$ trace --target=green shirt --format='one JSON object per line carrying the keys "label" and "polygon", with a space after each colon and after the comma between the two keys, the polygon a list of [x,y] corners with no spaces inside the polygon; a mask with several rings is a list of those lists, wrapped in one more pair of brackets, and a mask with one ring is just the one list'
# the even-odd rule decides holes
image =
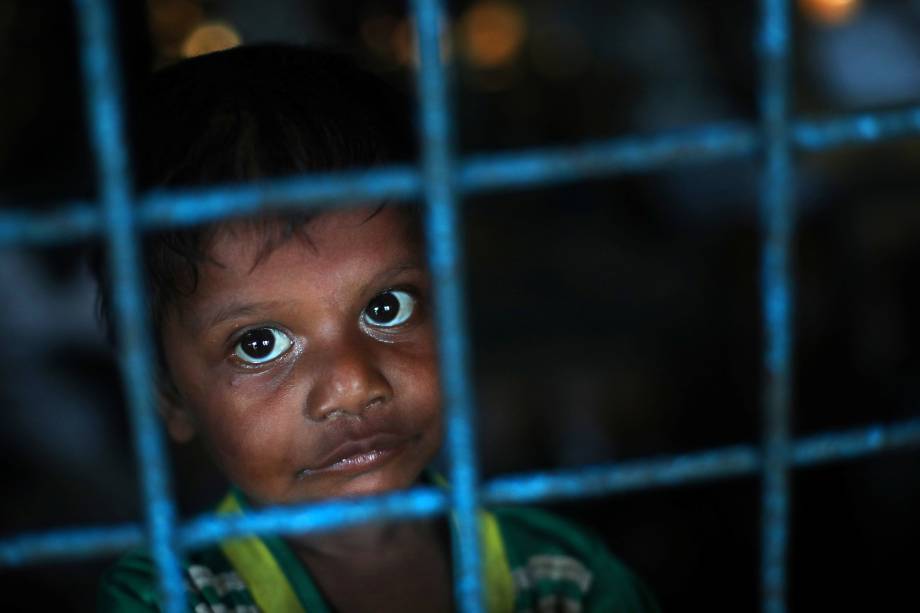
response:
{"label": "green shirt", "polygon": [[[479,512],[487,609],[490,613],[553,612],[653,613],[659,611],[654,599],[642,583],[595,538],[564,520],[534,508],[506,508]],[[196,613],[328,613],[330,609],[307,570],[287,544],[279,537],[247,537],[228,541],[188,555],[184,570],[190,610]],[[159,611],[155,570],[151,559],[139,549],[128,553],[104,575],[100,588],[99,611],[127,613]],[[244,513],[245,501],[232,491],[219,506],[219,513]]]}

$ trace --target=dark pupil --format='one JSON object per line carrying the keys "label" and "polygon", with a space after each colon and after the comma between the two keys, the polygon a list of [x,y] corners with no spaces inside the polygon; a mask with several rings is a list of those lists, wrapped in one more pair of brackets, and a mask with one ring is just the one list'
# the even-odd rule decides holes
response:
{"label": "dark pupil", "polygon": [[395,295],[388,292],[375,297],[369,304],[366,310],[368,317],[376,323],[388,323],[395,319],[399,310],[399,302]]}
{"label": "dark pupil", "polygon": [[258,329],[247,332],[243,337],[241,341],[241,346],[244,352],[251,357],[256,358],[262,358],[270,354],[274,346],[275,341],[274,336],[270,330],[266,329]]}

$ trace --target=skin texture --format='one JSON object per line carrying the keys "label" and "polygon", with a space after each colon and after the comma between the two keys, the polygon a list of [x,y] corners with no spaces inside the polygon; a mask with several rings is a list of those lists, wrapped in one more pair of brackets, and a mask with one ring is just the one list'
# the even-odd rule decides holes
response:
{"label": "skin texture", "polygon": [[[201,435],[221,471],[256,504],[274,504],[385,492],[411,486],[439,448],[442,431],[434,336],[431,323],[428,279],[421,247],[412,237],[405,212],[389,206],[376,213],[369,208],[319,214],[304,227],[305,235],[293,235],[265,256],[263,234],[244,223],[231,224],[218,233],[210,249],[210,261],[201,264],[198,288],[167,312],[161,332],[167,364],[178,394],[163,404],[162,412],[171,436],[180,443]],[[260,365],[248,365],[237,353],[238,342],[245,331],[267,327],[280,331],[292,342],[279,357]],[[408,320],[392,328],[373,325],[364,315],[369,303],[382,292],[396,289],[416,299]],[[341,470],[325,467],[349,444],[386,448],[385,457],[369,466]]]}

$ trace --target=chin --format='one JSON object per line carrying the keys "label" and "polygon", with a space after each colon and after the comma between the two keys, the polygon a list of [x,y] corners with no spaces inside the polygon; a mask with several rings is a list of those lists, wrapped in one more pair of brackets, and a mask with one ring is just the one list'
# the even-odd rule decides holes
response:
{"label": "chin", "polygon": [[339,493],[333,493],[329,497],[353,497],[385,494],[391,492],[408,489],[414,484],[418,476],[417,474],[412,479],[404,478],[394,478],[388,475],[375,474],[371,473],[355,477],[344,484]]}

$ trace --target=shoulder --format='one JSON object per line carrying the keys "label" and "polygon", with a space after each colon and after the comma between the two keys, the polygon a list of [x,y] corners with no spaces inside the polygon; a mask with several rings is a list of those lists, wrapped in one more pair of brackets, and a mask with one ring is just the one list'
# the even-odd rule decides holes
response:
{"label": "shoulder", "polygon": [[515,587],[518,602],[515,608],[521,609],[521,598],[534,600],[529,607],[539,611],[547,598],[563,598],[567,601],[559,604],[572,608],[573,601],[579,604],[575,610],[648,613],[659,611],[656,601],[644,583],[610,552],[600,538],[577,524],[550,513],[530,507],[505,507],[491,510],[499,525]]}
{"label": "shoulder", "polygon": [[99,612],[124,612],[159,611],[157,592],[155,567],[149,556],[140,548],[128,552],[103,574],[99,587],[97,608]]}
{"label": "shoulder", "polygon": [[[144,549],[135,549],[128,552],[103,574],[99,588],[97,607],[98,613],[151,613],[160,611],[155,563]],[[248,589],[225,557],[216,546],[192,554],[183,565],[187,593],[190,610],[198,610],[199,605],[204,604],[208,606],[223,605],[237,611],[254,611],[255,607]]]}

